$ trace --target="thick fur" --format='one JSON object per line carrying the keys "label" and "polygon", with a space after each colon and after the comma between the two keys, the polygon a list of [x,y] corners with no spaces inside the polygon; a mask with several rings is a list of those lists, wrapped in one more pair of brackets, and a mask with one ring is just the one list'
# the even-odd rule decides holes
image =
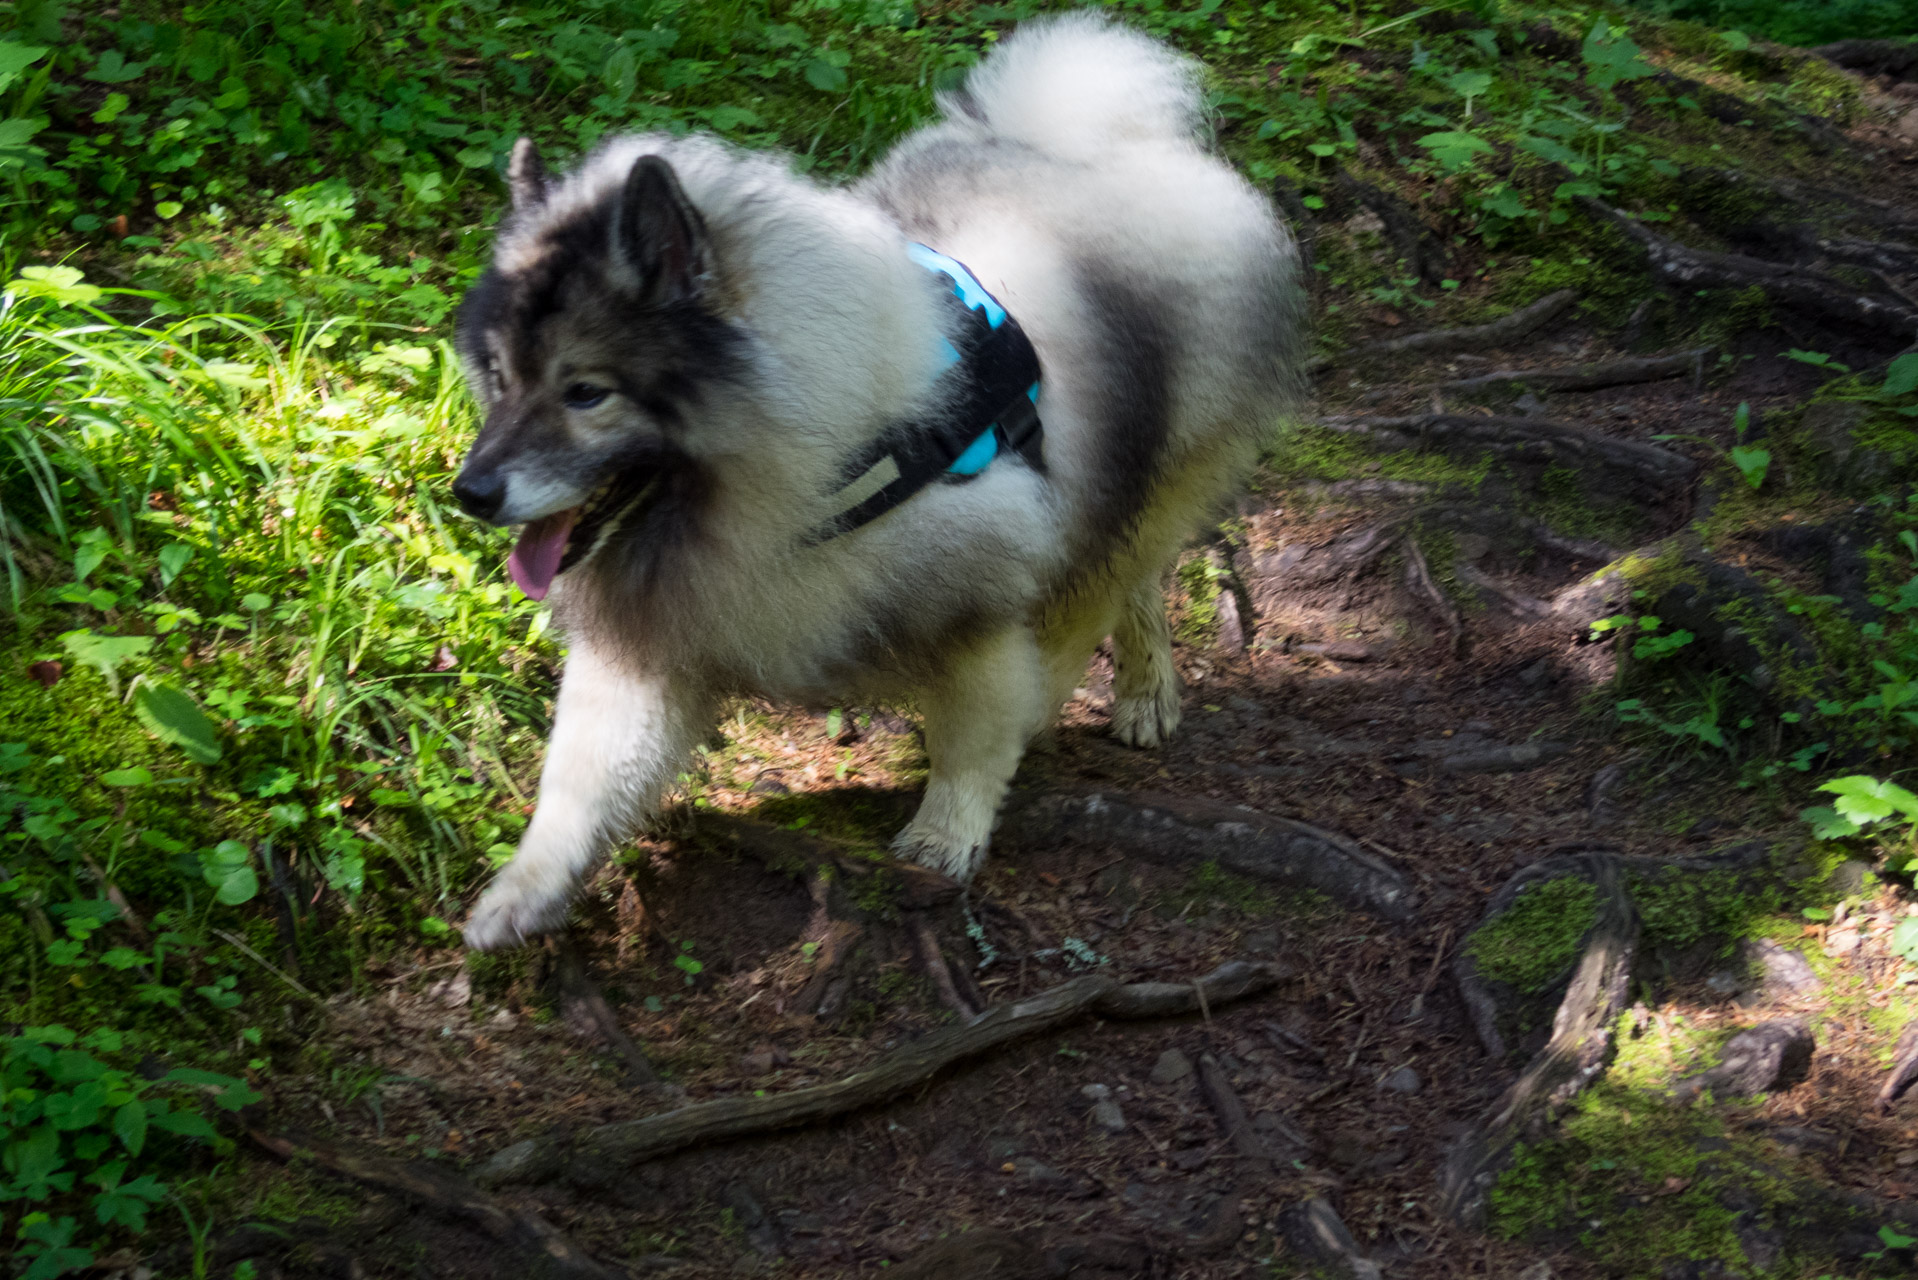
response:
{"label": "thick fur", "polygon": [[[461,348],[488,419],[459,483],[463,499],[499,524],[527,522],[579,504],[625,467],[660,477],[649,503],[553,584],[553,603],[572,644],[535,816],[515,858],[489,887],[464,930],[469,946],[495,948],[560,924],[576,886],[607,848],[646,819],[727,696],[749,693],[812,704],[909,700],[922,714],[932,773],[922,806],[896,843],[901,854],[963,879],[979,867],[1004,790],[1031,736],[1049,725],[1103,637],[1115,640],[1117,736],[1143,748],[1163,742],[1180,718],[1161,584],[1180,547],[1246,476],[1269,429],[1293,398],[1303,320],[1295,250],[1265,200],[1206,150],[1196,68],[1144,36],[1088,16],[1025,24],[941,103],[946,119],[906,139],[876,171],[849,189],[827,189],[789,173],[780,159],[740,153],[703,138],[621,137],[562,179],[549,178],[530,149],[514,153],[515,211],[461,317]],[[811,546],[848,460],[892,422],[940,412],[941,283],[906,257],[913,240],[963,261],[1023,325],[1043,365],[1044,474],[1004,455],[973,481],[935,484],[871,524]]]}

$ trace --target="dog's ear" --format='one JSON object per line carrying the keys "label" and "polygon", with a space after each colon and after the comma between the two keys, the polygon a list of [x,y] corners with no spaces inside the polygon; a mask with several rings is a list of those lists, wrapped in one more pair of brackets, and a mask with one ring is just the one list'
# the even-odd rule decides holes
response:
{"label": "dog's ear", "polygon": [[630,171],[623,190],[615,228],[615,248],[633,270],[642,303],[652,306],[691,300],[699,294],[710,265],[709,247],[703,220],[687,198],[670,163],[655,154],[640,157]]}
{"label": "dog's ear", "polygon": [[521,213],[544,202],[549,183],[547,170],[532,138],[522,136],[515,143],[510,154],[507,176],[512,208],[515,213]]}

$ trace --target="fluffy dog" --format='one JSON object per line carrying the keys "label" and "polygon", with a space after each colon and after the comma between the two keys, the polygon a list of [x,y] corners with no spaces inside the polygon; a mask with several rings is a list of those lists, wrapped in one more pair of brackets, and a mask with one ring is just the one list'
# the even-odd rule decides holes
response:
{"label": "fluffy dog", "polygon": [[1263,198],[1209,152],[1196,66],[1145,36],[1083,15],[1023,25],[940,102],[945,119],[907,138],[863,182],[831,189],[709,139],[636,136],[610,141],[565,178],[550,179],[524,139],[508,170],[513,203],[491,267],[461,307],[458,346],[486,420],[454,487],[472,516],[524,528],[511,562],[523,590],[550,598],[570,644],[535,814],[515,857],[486,890],[463,931],[469,946],[494,949],[561,924],[575,889],[605,851],[645,822],[728,697],[746,694],[816,704],[909,702],[921,713],[931,772],[921,807],[894,843],[898,854],[963,880],[981,865],[997,809],[1030,737],[1048,727],[1104,637],[1114,641],[1114,734],[1139,748],[1161,744],[1181,718],[1162,584],[1178,549],[1247,475],[1270,428],[1295,395],[1303,310],[1295,247]]}

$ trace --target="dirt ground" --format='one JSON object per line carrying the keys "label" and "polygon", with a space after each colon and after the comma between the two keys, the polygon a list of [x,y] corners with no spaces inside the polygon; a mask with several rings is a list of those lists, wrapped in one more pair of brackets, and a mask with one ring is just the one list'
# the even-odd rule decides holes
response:
{"label": "dirt ground", "polygon": [[[1104,733],[1109,672],[1102,658],[1016,785],[1027,792],[1131,796],[1142,792],[1243,806],[1341,833],[1398,868],[1415,887],[1411,918],[1395,924],[1203,864],[1175,865],[1094,841],[1000,838],[965,917],[998,942],[988,964],[978,948],[953,949],[994,1006],[1095,970],[1123,981],[1185,981],[1233,958],[1271,962],[1283,976],[1271,991],[1199,1015],[1122,1024],[1087,1018],[934,1077],[916,1093],[815,1128],[707,1145],[640,1165],[590,1193],[553,1182],[499,1193],[512,1206],[535,1211],[597,1257],[638,1274],[855,1276],[908,1265],[914,1274],[1204,1277],[1311,1274],[1295,1223],[1297,1205],[1322,1197],[1385,1275],[1443,1278],[1598,1274],[1575,1242],[1508,1242],[1447,1226],[1434,1203],[1444,1154],[1517,1074],[1523,1054],[1491,1060],[1475,1035],[1447,965],[1490,896],[1519,867],[1596,841],[1623,855],[1690,855],[1787,830],[1778,814],[1713,775],[1623,744],[1589,712],[1611,674],[1611,650],[1506,598],[1548,600],[1596,566],[1577,557],[1477,561],[1508,592],[1463,617],[1456,648],[1442,619],[1393,570],[1259,588],[1259,557],[1324,548],[1379,518],[1374,496],[1307,485],[1250,496],[1241,509],[1240,576],[1257,610],[1243,621],[1244,644],[1180,647],[1186,723],[1161,752],[1122,749]],[[265,1128],[293,1128],[397,1156],[480,1157],[559,1125],[577,1130],[682,1104],[784,1091],[834,1079],[955,1018],[905,949],[870,943],[869,972],[825,1017],[794,1006],[821,957],[818,913],[803,877],[664,837],[646,841],[598,880],[573,935],[621,1025],[668,1077],[664,1091],[630,1085],[589,1020],[554,1016],[542,952],[463,968],[457,957],[375,977],[386,994],[369,1002],[334,1002],[327,1038],[340,1065],[280,1086]],[[883,830],[915,803],[919,763],[910,722],[888,713],[742,710],[712,760],[699,804],[816,831],[848,831],[846,814]],[[261,1257],[262,1273],[468,1277],[526,1274],[521,1256],[446,1218],[262,1157],[257,1167],[273,1196],[312,1223],[306,1244]],[[1881,1077],[1882,1037],[1862,1023],[1826,1024],[1809,1080],[1739,1114],[1754,1132],[1790,1128],[1800,1167],[1835,1185],[1918,1201],[1918,1108],[1878,1116],[1867,1103]],[[1551,398],[1551,417],[1631,440],[1669,432],[1723,433],[1737,400],[1779,404],[1799,391],[1794,368],[1754,369],[1755,382],[1699,393],[1682,380]],[[1792,1001],[1755,1006],[1692,976],[1662,983],[1651,1016],[1740,1026]],[[1208,1056],[1274,1150],[1299,1151],[1263,1174],[1250,1169],[1198,1082]],[[928,1248],[986,1231],[1022,1233],[1025,1261],[925,1261]],[[1510,743],[1555,743],[1536,768],[1446,773],[1434,761]],[[1891,984],[1871,922],[1903,914],[1894,888],[1868,917],[1864,944],[1835,962],[1856,982]],[[1595,799],[1591,782],[1607,765],[1626,761],[1625,783]],[[1559,336],[1551,362],[1590,356],[1575,330]],[[1414,406],[1430,400],[1415,376],[1395,395]],[[1502,356],[1453,361],[1449,369],[1484,369]],[[1393,413],[1390,395],[1351,407]]]}

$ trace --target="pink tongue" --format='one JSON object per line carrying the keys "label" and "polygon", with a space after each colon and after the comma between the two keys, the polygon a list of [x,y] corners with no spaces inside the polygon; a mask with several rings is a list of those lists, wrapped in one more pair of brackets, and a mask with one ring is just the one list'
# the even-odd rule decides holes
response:
{"label": "pink tongue", "polygon": [[560,568],[570,533],[576,522],[580,510],[576,507],[527,523],[508,559],[509,573],[524,594],[535,601],[543,600]]}

